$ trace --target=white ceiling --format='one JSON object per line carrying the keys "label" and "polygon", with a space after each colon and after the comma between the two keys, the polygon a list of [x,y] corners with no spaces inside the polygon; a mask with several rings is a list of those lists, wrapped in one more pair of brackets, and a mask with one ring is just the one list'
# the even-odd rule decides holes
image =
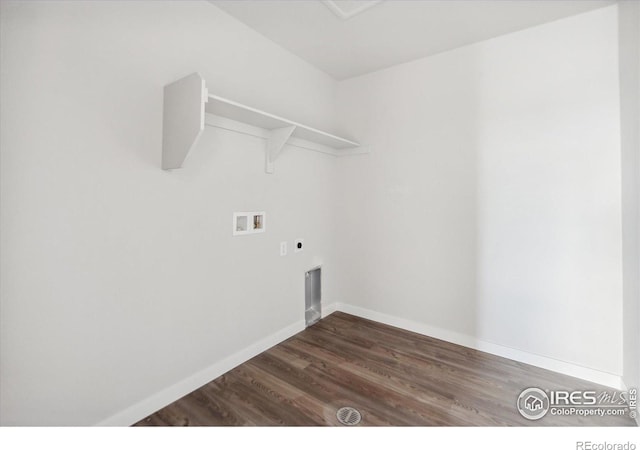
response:
{"label": "white ceiling", "polygon": [[[613,0],[389,0],[381,2],[365,2],[374,4],[349,18],[342,18],[322,1],[310,0],[209,0],[214,4],[281,46],[339,80],[363,74],[497,36],[615,3]],[[342,9],[347,12],[357,9],[355,0],[347,0]]]}

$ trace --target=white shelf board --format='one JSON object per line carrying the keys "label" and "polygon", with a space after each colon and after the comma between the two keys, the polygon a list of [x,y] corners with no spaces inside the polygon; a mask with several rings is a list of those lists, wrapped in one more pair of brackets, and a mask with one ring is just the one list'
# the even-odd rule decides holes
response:
{"label": "white shelf board", "polygon": [[273,173],[275,161],[281,153],[284,147],[288,145],[338,156],[367,153],[357,142],[328,133],[215,95],[209,95],[204,79],[196,72],[164,87],[162,169],[180,168],[188,154],[195,145],[204,128],[206,115],[206,124],[263,138],[267,141],[265,150],[266,162],[265,169],[267,173]]}
{"label": "white shelf board", "polygon": [[346,149],[359,147],[359,143],[289,120],[242,104],[216,95],[209,95],[205,109],[207,113],[228,118],[240,122],[268,130],[272,130],[292,126],[296,127],[291,136],[297,138],[316,143],[335,149]]}
{"label": "white shelf board", "polygon": [[[272,136],[272,130],[270,130],[234,120],[224,117],[208,113],[205,113],[205,125],[211,127],[227,130],[252,136],[267,140]],[[287,146],[292,146],[298,148],[327,154],[338,157],[369,153],[369,148],[361,146],[348,149],[337,149],[324,145],[318,143],[295,137],[289,137],[285,144]]]}

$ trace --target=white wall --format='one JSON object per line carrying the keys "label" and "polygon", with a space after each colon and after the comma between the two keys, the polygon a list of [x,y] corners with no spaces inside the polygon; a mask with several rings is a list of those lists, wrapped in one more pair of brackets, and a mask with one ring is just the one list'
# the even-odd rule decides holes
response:
{"label": "white wall", "polygon": [[[209,91],[321,128],[332,130],[335,82],[205,2],[2,2],[0,31],[1,207],[0,421],[4,425],[86,425],[100,422],[113,423],[144,411],[144,407],[108,422],[109,418],[280,330],[300,327],[304,316],[304,270],[318,262],[328,262],[333,227],[332,200],[335,157],[287,148],[277,162],[275,175],[264,174],[264,142],[256,138],[209,128],[180,171],[161,171],[162,86],[197,69],[208,82]],[[232,238],[231,222],[233,210],[266,210],[267,233]],[[306,251],[279,258],[279,241],[305,238]],[[326,299],[332,297],[331,274],[323,287]]]}
{"label": "white wall", "polygon": [[620,74],[621,94],[622,202],[624,291],[624,381],[627,387],[640,387],[640,231],[640,3],[632,1],[624,1],[619,3]]}
{"label": "white wall", "polygon": [[345,161],[340,166],[342,195],[338,216],[348,232],[342,238],[340,294],[342,302],[466,338],[465,342],[482,341],[620,376],[622,369],[622,301],[619,106],[617,44],[617,10],[614,6],[533,28],[342,82],[339,91],[346,123],[372,146],[371,155]]}
{"label": "white wall", "polygon": [[[340,83],[338,91],[346,120],[343,127],[373,146],[371,155],[340,158],[289,149],[278,159],[274,176],[265,175],[262,140],[209,127],[181,170],[160,171],[162,86],[197,69],[213,92],[327,130],[334,129],[336,83],[205,2],[0,2],[0,229],[0,423],[4,425],[81,425],[118,422],[153,409],[212,373],[275,333],[278,337],[300,327],[303,316],[303,273],[310,266],[324,261],[323,295],[325,302],[340,301],[470,337],[615,374],[622,372],[622,319],[620,165],[616,9],[610,7]],[[267,210],[267,234],[231,238],[231,215],[234,210]],[[278,243],[305,237],[306,251],[279,258]]]}

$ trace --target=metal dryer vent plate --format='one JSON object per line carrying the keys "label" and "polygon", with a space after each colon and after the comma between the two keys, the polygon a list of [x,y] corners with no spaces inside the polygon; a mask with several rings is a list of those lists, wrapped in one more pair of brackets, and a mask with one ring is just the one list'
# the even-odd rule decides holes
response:
{"label": "metal dryer vent plate", "polygon": [[360,412],[356,409],[352,407],[342,407],[337,411],[336,416],[339,422],[344,425],[351,426],[358,425],[361,421],[362,417]]}

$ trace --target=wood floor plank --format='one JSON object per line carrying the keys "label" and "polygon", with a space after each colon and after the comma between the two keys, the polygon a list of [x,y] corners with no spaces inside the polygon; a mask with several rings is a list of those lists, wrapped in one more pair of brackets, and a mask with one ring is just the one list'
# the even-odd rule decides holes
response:
{"label": "wood floor plank", "polygon": [[628,416],[589,417],[548,415],[537,421],[530,421],[521,416],[516,409],[517,397],[523,389],[536,386],[544,389],[591,390],[612,392],[612,389],[525,364],[338,312],[304,331],[259,355],[137,423],[136,426],[284,426],[339,425],[335,412],[342,406],[353,406],[361,412],[363,426],[607,426],[635,426]]}

